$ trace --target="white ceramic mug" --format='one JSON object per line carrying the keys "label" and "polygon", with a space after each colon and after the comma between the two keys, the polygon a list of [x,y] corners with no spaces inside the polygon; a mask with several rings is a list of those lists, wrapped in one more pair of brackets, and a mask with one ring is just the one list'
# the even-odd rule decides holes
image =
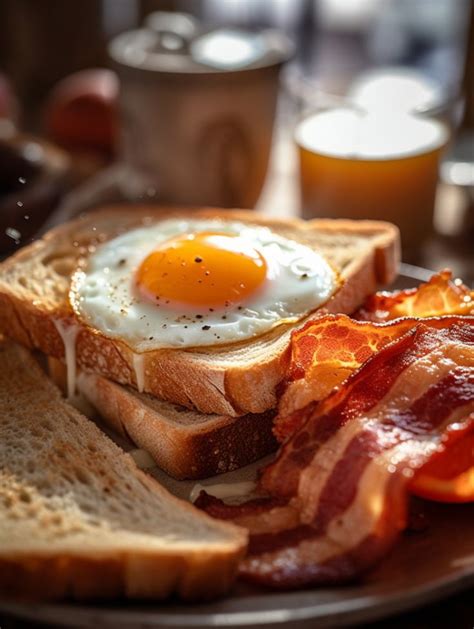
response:
{"label": "white ceramic mug", "polygon": [[157,201],[174,204],[253,208],[256,204],[265,180],[271,147],[280,69],[292,52],[291,45],[283,35],[270,30],[260,33],[264,54],[253,64],[231,70],[199,64],[187,54],[164,54],[158,47],[159,34],[152,30],[143,29],[122,34],[112,41],[109,51],[120,80],[120,108],[122,119],[121,149],[123,161],[157,190]]}

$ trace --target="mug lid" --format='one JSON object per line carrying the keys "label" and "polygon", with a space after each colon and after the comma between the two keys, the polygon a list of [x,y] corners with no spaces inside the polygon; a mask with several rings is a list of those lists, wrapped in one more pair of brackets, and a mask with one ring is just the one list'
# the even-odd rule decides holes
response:
{"label": "mug lid", "polygon": [[147,71],[168,73],[213,74],[246,71],[281,64],[289,59],[295,50],[292,43],[282,32],[272,29],[267,29],[254,32],[235,28],[219,28],[202,33],[197,32],[195,38],[187,39],[177,33],[159,30],[155,25],[153,29],[143,28],[121,33],[109,43],[109,53],[113,61],[120,65]]}

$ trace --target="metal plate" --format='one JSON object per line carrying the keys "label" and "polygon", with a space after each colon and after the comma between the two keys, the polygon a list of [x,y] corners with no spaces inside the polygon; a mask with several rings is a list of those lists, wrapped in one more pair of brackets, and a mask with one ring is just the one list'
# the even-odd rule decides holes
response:
{"label": "metal plate", "polygon": [[[210,627],[256,627],[294,629],[309,625],[308,621],[316,622],[318,627],[345,626],[377,619],[433,601],[474,585],[474,536],[472,532],[474,517],[474,505],[439,505],[432,503],[423,503],[429,527],[424,532],[405,534],[387,558],[360,582],[356,585],[281,593],[259,590],[241,584],[237,585],[232,595],[214,603],[199,605],[186,605],[174,602],[165,604],[110,603],[89,605],[69,604],[14,604],[0,603],[0,612],[48,624],[79,627],[173,627],[201,628]],[[404,267],[404,273],[397,282],[397,288],[413,286],[430,276],[430,272],[414,267]]]}

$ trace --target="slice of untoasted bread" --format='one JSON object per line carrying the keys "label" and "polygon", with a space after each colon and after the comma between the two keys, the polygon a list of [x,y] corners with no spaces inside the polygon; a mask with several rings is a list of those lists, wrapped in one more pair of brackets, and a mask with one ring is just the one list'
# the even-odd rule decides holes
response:
{"label": "slice of untoasted bread", "polygon": [[79,599],[127,597],[134,598],[163,598],[175,593],[186,599],[205,599],[225,593],[233,582],[238,562],[246,548],[247,534],[240,528],[214,520],[192,506],[176,498],[136,467],[131,457],[112,442],[93,424],[63,400],[58,389],[49,380],[26,350],[9,342],[0,344],[0,592],[1,598],[55,599],[70,597]]}
{"label": "slice of untoasted bread", "polygon": [[[391,281],[397,273],[399,258],[399,237],[397,228],[387,223],[373,221],[270,219],[249,211],[211,210],[183,210],[128,206],[105,209],[54,229],[42,239],[25,248],[3,263],[0,268],[0,330],[26,346],[41,349],[45,354],[64,359],[65,347],[57,328],[57,322],[66,325],[76,322],[68,300],[70,278],[81,257],[86,257],[95,245],[134,227],[174,216],[202,218],[218,218],[268,226],[277,233],[322,252],[339,272],[345,283],[324,307],[327,311],[350,313],[379,285]],[[282,325],[259,337],[235,344],[189,349],[160,349],[143,354],[143,390],[168,401],[204,412],[235,416],[263,412],[276,405],[275,389],[286,372],[290,332],[306,322],[307,317],[296,324]],[[105,336],[81,324],[75,342],[77,364],[86,371],[97,373],[123,384],[138,386],[133,351],[123,342]]]}
{"label": "slice of untoasted bread", "polygon": [[[80,373],[77,382],[79,391],[98,412],[103,420],[110,428],[150,454],[158,467],[177,480],[192,479],[202,479],[238,469],[267,455],[277,449],[277,443],[272,432],[274,410],[257,415],[251,414],[239,417],[212,414],[208,415],[159,400],[149,394],[140,393],[133,389],[113,382],[103,377],[92,374]],[[66,393],[66,368],[58,359],[48,358],[49,373],[58,386]]]}

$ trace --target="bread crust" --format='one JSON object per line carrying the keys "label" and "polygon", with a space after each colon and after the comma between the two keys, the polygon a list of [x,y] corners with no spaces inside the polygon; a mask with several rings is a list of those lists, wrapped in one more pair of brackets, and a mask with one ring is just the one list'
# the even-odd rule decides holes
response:
{"label": "bread crust", "polygon": [[236,578],[238,559],[233,552],[223,550],[221,554],[191,551],[187,557],[178,554],[123,552],[99,553],[87,557],[72,553],[15,555],[0,558],[0,592],[4,600],[40,601],[70,599],[83,601],[96,599],[101,600],[124,598],[162,600],[174,594],[187,601],[204,601],[214,599],[228,592]]}
{"label": "bread crust", "polygon": [[[138,394],[105,378],[91,374],[81,374],[78,382],[80,391],[98,411],[105,422],[114,430],[148,452],[160,468],[177,480],[192,479],[201,479],[238,469],[269,454],[277,449],[277,443],[272,432],[274,412],[270,411],[257,415],[249,414],[237,418],[217,415],[198,415],[182,408],[178,411],[174,406],[165,403],[152,405],[145,395]],[[173,418],[180,413],[191,416],[185,427]]]}
{"label": "bread crust", "polygon": [[[240,560],[245,553],[248,535],[246,531],[230,523],[219,522],[169,493],[154,479],[138,469],[132,458],[101,433],[97,427],[65,402],[28,352],[10,342],[0,343],[0,403],[5,412],[2,418],[0,505],[0,593],[2,598],[11,600],[106,599],[122,597],[144,599],[162,599],[175,594],[187,600],[206,600],[225,593],[234,581]],[[149,545],[137,542],[137,535],[143,530],[126,523],[120,527],[119,506],[131,513],[132,522],[137,521],[142,501],[152,506]],[[181,535],[182,542],[173,543],[175,532],[172,522],[188,522],[189,531]],[[200,524],[213,529],[208,543],[195,535]],[[35,454],[33,469],[28,465],[28,452],[18,452],[19,441]],[[174,513],[174,520],[166,524],[166,517]],[[88,517],[97,518],[98,522],[91,524]]]}
{"label": "bread crust", "polygon": [[[276,405],[276,386],[283,378],[289,359],[290,332],[324,311],[350,313],[379,285],[392,281],[397,274],[399,259],[399,235],[396,227],[384,222],[317,219],[305,222],[299,219],[271,219],[250,211],[203,209],[193,211],[193,218],[221,218],[268,226],[304,243],[314,233],[352,236],[371,241],[344,269],[342,286],[323,308],[295,324],[280,326],[255,340],[232,345],[190,349],[160,349],[144,353],[144,390],[161,399],[203,412],[232,416],[264,412]],[[70,275],[89,248],[130,228],[165,218],[189,216],[190,210],[141,206],[120,208],[106,208],[56,228],[0,265],[0,331],[28,347],[39,349],[49,356],[64,360],[64,344],[54,322],[60,321],[67,325],[78,325],[67,298]],[[105,336],[80,323],[76,341],[76,360],[79,368],[108,377],[119,383],[137,387],[137,374],[134,367],[134,353],[125,343]],[[59,265],[53,298],[42,298],[14,282],[18,269],[52,258]]]}

